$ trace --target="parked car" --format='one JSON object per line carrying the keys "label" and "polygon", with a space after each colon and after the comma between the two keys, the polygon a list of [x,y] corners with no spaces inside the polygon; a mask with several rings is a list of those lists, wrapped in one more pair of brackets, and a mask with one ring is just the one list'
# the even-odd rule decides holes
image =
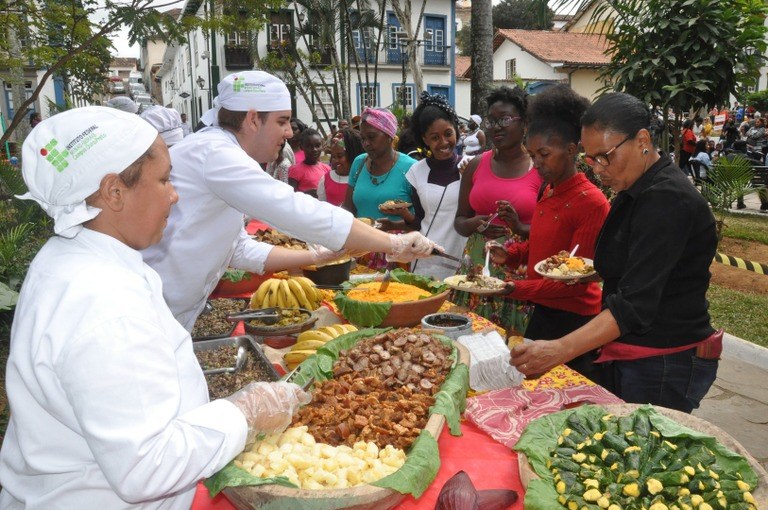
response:
{"label": "parked car", "polygon": [[110,81],[110,92],[113,94],[125,94],[126,92],[125,86],[123,82],[114,81]]}
{"label": "parked car", "polygon": [[134,96],[134,101],[139,105],[142,110],[145,108],[154,104],[151,98],[148,94],[142,94]]}
{"label": "parked car", "polygon": [[140,95],[149,95],[143,84],[139,83],[129,83],[130,91],[131,96],[136,97]]}

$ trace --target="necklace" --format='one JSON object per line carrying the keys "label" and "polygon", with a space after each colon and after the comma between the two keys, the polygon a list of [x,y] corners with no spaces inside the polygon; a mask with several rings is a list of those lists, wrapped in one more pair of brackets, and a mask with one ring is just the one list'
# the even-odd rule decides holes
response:
{"label": "necklace", "polygon": [[391,173],[391,171],[395,164],[399,160],[399,155],[395,156],[389,168],[385,174],[375,176],[370,173],[370,170],[374,165],[373,159],[369,161],[369,177],[372,184],[376,186],[383,184],[388,178]]}

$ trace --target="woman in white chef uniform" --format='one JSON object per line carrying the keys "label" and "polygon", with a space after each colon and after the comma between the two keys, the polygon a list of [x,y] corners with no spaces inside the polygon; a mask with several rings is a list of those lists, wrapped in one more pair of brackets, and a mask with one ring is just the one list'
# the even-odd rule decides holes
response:
{"label": "woman in white chef uniform", "polygon": [[395,235],[376,230],[353,217],[350,212],[302,193],[296,193],[290,185],[274,179],[261,169],[257,161],[274,161],[286,139],[291,138],[291,97],[283,81],[263,71],[248,71],[229,75],[220,82],[214,108],[205,113],[202,120],[210,126],[185,138],[169,150],[173,168],[171,180],[180,197],[179,205],[172,211],[166,232],[161,242],[143,253],[145,261],[161,275],[166,300],[174,315],[187,330],[191,330],[209,295],[228,266],[262,274],[289,267],[311,264],[301,252],[287,255],[278,253],[279,249],[250,239],[244,230],[243,217],[256,218],[294,237],[329,248],[314,255],[316,262],[328,261],[340,256],[331,251],[386,252],[392,261],[409,262],[417,258],[429,256],[436,245],[417,232]]}
{"label": "woman in white chef uniform", "polygon": [[189,334],[174,318],[163,299],[160,277],[142,261],[140,250],[160,241],[170,210],[179,198],[169,181],[170,163],[166,146],[156,130],[138,116],[103,107],[86,107],[57,114],[39,124],[23,144],[23,175],[30,192],[20,198],[36,200],[54,220],[55,234],[34,258],[21,290],[14,320],[5,382],[12,415],[0,454],[0,509],[189,509],[197,482],[220,469],[240,452],[255,433],[283,430],[300,404],[308,402],[308,396],[295,385],[286,383],[253,383],[225,399],[208,402],[206,382],[194,354]]}

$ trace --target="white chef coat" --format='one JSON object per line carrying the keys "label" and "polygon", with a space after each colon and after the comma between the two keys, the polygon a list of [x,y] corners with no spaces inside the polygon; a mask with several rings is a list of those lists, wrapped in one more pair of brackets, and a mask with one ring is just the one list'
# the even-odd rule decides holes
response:
{"label": "white chef coat", "polygon": [[245,448],[247,425],[243,414],[229,401],[219,400],[209,403],[205,379],[195,356],[189,334],[175,320],[163,299],[160,277],[142,261],[141,254],[109,236],[85,228],[74,239],[52,237],[34,259],[22,288],[14,319],[6,378],[12,417],[0,453],[0,509],[190,509],[197,481],[216,472]]}
{"label": "white chef coat", "polygon": [[[446,187],[428,182],[430,169],[426,160],[421,160],[410,167],[405,177],[413,187],[419,197],[425,216],[421,223],[420,233],[444,248],[446,254],[461,258],[468,238],[459,234],[454,227],[454,221],[458,205],[460,180],[451,183]],[[413,273],[429,276],[440,280],[456,274],[460,263],[441,257],[432,257],[417,260],[413,268]],[[466,155],[461,161],[472,159]]]}
{"label": "white chef coat", "polygon": [[263,221],[283,232],[300,239],[321,244],[333,250],[340,250],[348,237],[354,218],[349,212],[303,193],[296,193],[291,186],[270,177],[239,145],[233,134],[218,127],[210,127],[191,135],[169,149],[172,165],[171,180],[180,198],[172,210],[161,242],[143,252],[145,261],[159,273],[163,283],[165,298],[175,317],[187,330],[191,330],[209,295],[228,266],[263,274],[265,261],[272,246],[254,241],[248,237],[244,229],[244,215]]}

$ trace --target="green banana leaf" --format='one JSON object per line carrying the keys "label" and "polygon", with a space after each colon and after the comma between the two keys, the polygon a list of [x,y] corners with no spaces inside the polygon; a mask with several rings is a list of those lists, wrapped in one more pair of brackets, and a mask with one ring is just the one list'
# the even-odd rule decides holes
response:
{"label": "green banana leaf", "polygon": [[[434,480],[440,465],[439,452],[437,442],[428,432],[422,431],[408,453],[405,464],[396,472],[373,483],[375,486],[392,489],[403,494],[412,494],[418,498]],[[445,416],[451,434],[460,435],[460,416],[466,406],[466,396],[469,386],[469,370],[466,364],[458,364],[458,351],[450,338],[440,335],[432,335],[444,343],[451,345],[454,364],[452,368],[435,397],[435,403],[430,409],[430,415],[436,413]],[[349,349],[362,339],[371,337],[388,331],[392,328],[366,329],[342,335],[328,342],[313,355],[307,358],[297,369],[291,380],[301,386],[313,377],[318,381],[323,381],[333,378],[332,368],[341,351]],[[266,478],[258,478],[230,463],[204,482],[212,497],[226,487],[269,484],[273,483],[291,487],[296,487],[284,477]]]}
{"label": "green banana leaf", "polygon": [[[558,412],[533,420],[525,429],[514,449],[525,454],[531,466],[540,478],[531,481],[526,490],[524,506],[526,510],[549,510],[562,507],[557,501],[558,495],[556,491],[552,472],[545,466],[550,451],[557,446],[557,439],[565,427],[566,418],[574,413],[584,418],[594,418],[599,419],[607,413],[603,407],[591,405],[585,405],[575,409]],[[758,478],[747,460],[719,443],[715,438],[688,428],[657,412],[651,405],[639,407],[634,413],[646,413],[652,424],[664,437],[673,441],[687,438],[705,443],[714,453],[718,463],[725,472],[741,472],[744,481],[755,488]]]}
{"label": "green banana leaf", "polygon": [[[336,294],[334,301],[342,315],[350,322],[357,325],[368,327],[375,327],[381,324],[389,312],[392,305],[392,302],[373,303],[351,299],[347,297],[347,291],[362,283],[373,281],[373,279],[362,279],[351,282],[345,282],[344,289]],[[391,271],[392,281],[412,285],[430,292],[434,295],[442,292],[450,288],[444,283],[422,275],[417,275],[398,268]]]}

